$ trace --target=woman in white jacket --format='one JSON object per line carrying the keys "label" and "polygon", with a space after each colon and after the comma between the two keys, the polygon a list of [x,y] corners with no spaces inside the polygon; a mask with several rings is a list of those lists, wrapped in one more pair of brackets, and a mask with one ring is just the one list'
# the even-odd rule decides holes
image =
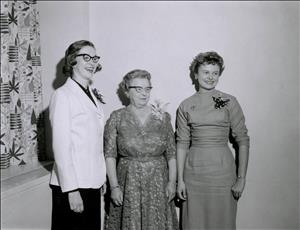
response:
{"label": "woman in white jacket", "polygon": [[98,62],[100,57],[96,55],[96,51],[95,47],[91,42],[84,40],[80,40],[75,42],[68,47],[65,54],[65,62],[64,71],[68,78],[65,84],[56,90],[52,96],[49,109],[53,136],[53,147],[55,163],[52,172],[50,183],[52,194],[53,205],[52,210],[52,229],[100,229],[100,207],[101,187],[105,184],[106,176],[106,171],[105,162],[103,154],[103,129],[104,117],[102,105],[103,101],[100,94],[95,90],[91,89],[92,80],[95,72],[101,70],[101,66]]}

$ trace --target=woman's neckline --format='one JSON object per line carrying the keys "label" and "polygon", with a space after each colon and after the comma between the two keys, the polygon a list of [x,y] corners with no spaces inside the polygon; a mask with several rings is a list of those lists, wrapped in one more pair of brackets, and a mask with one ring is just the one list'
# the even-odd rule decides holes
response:
{"label": "woman's neckline", "polygon": [[215,88],[210,90],[204,91],[198,91],[197,94],[200,95],[210,95],[214,94],[217,90]]}
{"label": "woman's neckline", "polygon": [[[144,113],[147,115],[143,118],[145,119],[141,119],[138,115],[135,109],[134,107],[133,109],[133,105],[129,105],[128,104],[127,109],[132,115],[135,119],[141,126],[145,126],[149,119],[150,119],[152,112],[151,114],[151,109],[149,113]],[[149,106],[146,107],[149,108]]]}

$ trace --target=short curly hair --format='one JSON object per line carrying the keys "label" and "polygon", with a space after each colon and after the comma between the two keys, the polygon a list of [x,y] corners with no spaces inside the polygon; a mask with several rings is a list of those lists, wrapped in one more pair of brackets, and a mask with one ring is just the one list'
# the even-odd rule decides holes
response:
{"label": "short curly hair", "polygon": [[[70,46],[69,46],[65,52],[65,56],[64,61],[65,63],[63,68],[63,72],[66,76],[71,77],[72,77],[73,73],[73,66],[77,64],[76,57],[79,52],[83,47],[88,46],[95,48],[94,44],[92,42],[85,40],[81,40],[73,42]],[[102,67],[99,63],[96,68],[96,72],[100,71],[102,68]]]}
{"label": "short curly hair", "polygon": [[123,78],[122,82],[120,84],[121,87],[124,92],[127,92],[129,89],[131,79],[132,80],[136,78],[143,79],[147,79],[151,85],[151,75],[148,71],[139,69],[135,69],[127,73]]}
{"label": "short curly hair", "polygon": [[220,69],[220,76],[225,68],[223,59],[217,52],[213,51],[208,51],[210,52],[199,53],[193,60],[189,68],[191,73],[191,77],[193,78],[195,77],[194,74],[198,73],[198,70],[201,65],[206,64],[218,65]]}

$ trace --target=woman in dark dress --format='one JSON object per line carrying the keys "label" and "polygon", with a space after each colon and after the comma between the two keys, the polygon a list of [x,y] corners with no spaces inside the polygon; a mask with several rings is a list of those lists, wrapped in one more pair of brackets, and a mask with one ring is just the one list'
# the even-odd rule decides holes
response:
{"label": "woman in dark dress", "polygon": [[112,112],[105,126],[104,135],[104,150],[111,193],[111,201],[109,211],[106,217],[105,226],[105,230],[174,230],[178,229],[178,224],[175,207],[173,200],[176,190],[176,153],[174,133],[170,119],[170,115],[158,107],[148,105],[150,94],[152,88],[149,73],[143,70],[133,70],[124,77],[122,86],[130,102],[128,106]]}
{"label": "woman in dark dress", "polygon": [[[182,221],[182,226],[184,230],[216,229],[236,229],[236,222],[237,202],[243,192],[245,185],[249,151],[249,139],[245,123],[245,119],[240,105],[235,97],[215,89],[219,79],[224,69],[223,58],[215,52],[199,53],[194,59],[190,67],[191,75],[199,87],[198,92],[183,101],[178,108],[176,122],[177,146],[178,183],[177,192],[178,196],[183,200]],[[232,153],[229,148],[228,143],[230,132],[238,145],[238,167],[236,168],[235,160]]]}

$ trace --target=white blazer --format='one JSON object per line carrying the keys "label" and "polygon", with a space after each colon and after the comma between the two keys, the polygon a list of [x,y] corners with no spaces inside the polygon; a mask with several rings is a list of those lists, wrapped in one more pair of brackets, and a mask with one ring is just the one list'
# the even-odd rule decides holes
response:
{"label": "white blazer", "polygon": [[102,105],[91,91],[91,94],[97,106],[96,106],[74,80],[68,78],[65,84],[56,90],[52,95],[49,108],[50,112],[50,120],[52,128],[52,136],[54,156],[55,161],[51,176],[50,183],[51,184],[60,186],[63,192],[71,191],[78,188],[99,188],[106,182],[106,170],[105,161],[103,153],[103,143],[104,115]]}

